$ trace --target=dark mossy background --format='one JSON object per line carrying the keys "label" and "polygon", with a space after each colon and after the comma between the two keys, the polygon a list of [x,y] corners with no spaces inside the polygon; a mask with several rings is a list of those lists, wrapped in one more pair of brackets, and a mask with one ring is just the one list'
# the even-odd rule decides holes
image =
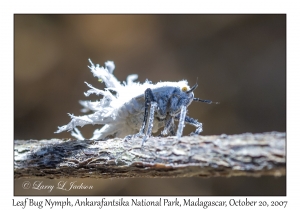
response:
{"label": "dark mossy background", "polygon": [[[105,87],[94,78],[87,67],[89,57],[95,63],[102,65],[108,60],[114,60],[116,67],[114,74],[123,82],[128,74],[137,73],[140,81],[150,80],[154,82],[170,80],[177,81],[186,78],[191,86],[198,80],[199,87],[194,92],[196,97],[220,102],[219,106],[194,102],[189,108],[189,116],[196,118],[203,123],[203,135],[234,134],[247,132],[286,131],[286,15],[280,15],[14,15],[14,139],[35,139],[70,138],[70,133],[53,134],[57,127],[68,123],[70,119],[67,113],[81,115],[78,100],[87,99],[96,100],[97,96],[86,97],[82,94],[89,89],[84,83],[84,80],[99,88]],[[95,189],[93,195],[286,195],[286,178],[263,177],[257,178],[238,177],[236,178],[219,178],[205,179],[199,178],[165,179],[84,180],[82,181],[92,183]],[[39,194],[44,192],[22,190],[20,181],[15,182],[15,194]],[[90,138],[96,126],[87,126],[81,129],[85,137]],[[190,126],[186,126],[183,134],[188,134],[195,129]],[[63,194],[59,192],[45,193],[45,195]],[[58,183],[57,179],[44,181]],[[85,191],[74,193],[85,195]]]}

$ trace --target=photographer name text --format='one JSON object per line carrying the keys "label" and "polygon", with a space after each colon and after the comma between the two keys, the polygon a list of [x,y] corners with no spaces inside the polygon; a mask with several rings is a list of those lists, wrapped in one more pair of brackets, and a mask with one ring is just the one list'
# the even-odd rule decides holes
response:
{"label": "photographer name text", "polygon": [[82,182],[80,183],[76,181],[70,181],[72,182],[64,181],[59,181],[56,186],[54,185],[44,184],[43,181],[36,181],[32,182],[28,181],[24,181],[22,184],[22,188],[26,190],[30,189],[35,190],[44,191],[49,192],[49,193],[53,191],[53,189],[61,190],[65,191],[78,190],[89,190],[93,189],[93,186],[91,185],[87,185]]}

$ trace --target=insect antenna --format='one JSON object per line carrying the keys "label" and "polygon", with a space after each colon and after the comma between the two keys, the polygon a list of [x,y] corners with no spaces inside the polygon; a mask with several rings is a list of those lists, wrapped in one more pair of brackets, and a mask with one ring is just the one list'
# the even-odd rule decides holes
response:
{"label": "insect antenna", "polygon": [[213,102],[210,100],[206,100],[198,98],[193,98],[193,101],[202,102],[210,104],[214,103],[215,104],[219,104],[219,102]]}

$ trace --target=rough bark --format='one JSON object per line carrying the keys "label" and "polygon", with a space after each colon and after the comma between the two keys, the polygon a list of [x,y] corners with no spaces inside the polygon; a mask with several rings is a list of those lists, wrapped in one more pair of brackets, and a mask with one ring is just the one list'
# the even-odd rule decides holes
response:
{"label": "rough bark", "polygon": [[278,132],[269,132],[267,133],[254,134],[248,133],[236,135],[194,136],[190,136],[182,137],[179,141],[174,137],[151,137],[141,149],[141,140],[139,138],[127,141],[117,138],[104,141],[59,139],[43,140],[14,140],[14,147],[15,155],[14,160],[14,178],[34,178],[38,177],[49,178],[75,178],[73,177],[102,178],[149,177],[186,177],[197,176],[201,177],[234,176],[260,176],[264,175],[279,176],[285,175],[286,171],[286,152],[285,148],[286,138],[286,134]]}

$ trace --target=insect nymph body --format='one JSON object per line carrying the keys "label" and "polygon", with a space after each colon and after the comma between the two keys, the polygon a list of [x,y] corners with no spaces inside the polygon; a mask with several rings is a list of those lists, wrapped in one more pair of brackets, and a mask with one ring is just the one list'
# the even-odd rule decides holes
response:
{"label": "insect nymph body", "polygon": [[64,126],[58,128],[57,134],[63,131],[72,131],[72,135],[78,139],[84,139],[80,133],[76,126],[83,126],[87,124],[103,124],[104,126],[100,129],[95,130],[93,137],[90,139],[101,140],[111,137],[118,137],[130,139],[136,137],[142,137],[144,142],[151,136],[152,132],[156,133],[160,128],[164,128],[160,135],[175,135],[175,125],[174,120],[178,121],[177,138],[181,137],[185,122],[196,127],[195,134],[199,134],[202,130],[202,124],[190,117],[186,116],[187,108],[193,101],[199,101],[209,103],[212,101],[194,98],[193,90],[197,87],[197,84],[190,88],[185,80],[177,82],[161,82],[154,84],[148,81],[142,84],[133,81],[137,78],[137,75],[129,75],[126,83],[121,84],[112,74],[115,67],[113,62],[109,61],[105,62],[105,68],[93,64],[90,60],[91,66],[89,67],[94,75],[104,82],[107,87],[105,91],[97,89],[86,83],[91,89],[84,94],[88,97],[91,93],[104,96],[100,101],[93,102],[89,101],[79,101],[84,108],[83,111],[93,111],[94,113],[82,116],[76,116],[70,115],[72,119],[70,123]]}

